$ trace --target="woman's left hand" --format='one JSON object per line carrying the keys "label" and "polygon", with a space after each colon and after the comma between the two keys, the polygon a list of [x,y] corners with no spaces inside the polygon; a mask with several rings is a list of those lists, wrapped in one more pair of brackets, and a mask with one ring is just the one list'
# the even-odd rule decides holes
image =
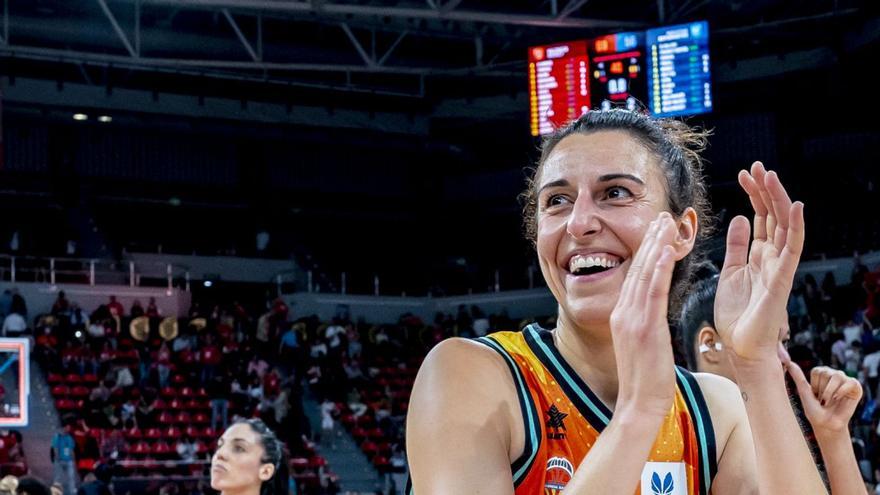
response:
{"label": "woman's left hand", "polygon": [[776,350],[780,329],[786,318],[786,305],[804,243],[804,227],[803,204],[799,202],[793,204],[775,172],[766,172],[761,162],[754,162],[750,172],[741,171],[738,178],[740,184],[748,195],[754,211],[754,235],[750,246],[750,225],[746,217],[738,216],[732,220],[728,230],[726,255],[720,276],[715,301],[715,321],[717,330],[735,360],[754,361],[777,360]]}

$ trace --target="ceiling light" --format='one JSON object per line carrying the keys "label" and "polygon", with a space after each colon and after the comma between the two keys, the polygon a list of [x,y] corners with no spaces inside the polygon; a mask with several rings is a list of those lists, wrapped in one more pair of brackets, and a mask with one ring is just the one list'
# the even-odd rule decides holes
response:
{"label": "ceiling light", "polygon": [[73,119],[79,121],[83,121],[88,120],[88,115],[81,113],[77,113],[73,115]]}
{"label": "ceiling light", "polygon": [[108,123],[112,121],[112,117],[107,115],[100,115],[97,120],[100,122],[104,123]]}

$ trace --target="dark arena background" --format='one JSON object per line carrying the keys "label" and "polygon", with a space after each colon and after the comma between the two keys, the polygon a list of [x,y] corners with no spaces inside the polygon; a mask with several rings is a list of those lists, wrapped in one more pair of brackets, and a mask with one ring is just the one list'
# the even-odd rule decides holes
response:
{"label": "dark arena background", "polygon": [[[538,154],[530,79],[530,49],[706,20],[712,108],[685,118],[713,130],[706,171],[721,233],[734,215],[750,211],[735,174],[758,159],[780,174],[793,197],[806,202],[807,242],[791,304],[791,354],[806,366],[831,364],[861,378],[867,392],[851,424],[859,466],[872,494],[880,472],[876,384],[860,360],[878,348],[872,328],[878,321],[880,114],[880,5],[872,1],[568,0],[513,2],[491,0],[0,0],[0,312],[4,319],[0,390],[0,474],[60,483],[63,492],[209,494],[208,469],[216,440],[233,418],[259,416],[280,434],[290,453],[291,493],[403,493],[407,473],[404,428],[410,389],[426,351],[442,339],[518,328],[533,320],[552,327],[556,308],[522,232],[520,193]],[[832,357],[831,345],[844,338],[846,362]],[[711,243],[711,259],[723,258],[723,234]]]}

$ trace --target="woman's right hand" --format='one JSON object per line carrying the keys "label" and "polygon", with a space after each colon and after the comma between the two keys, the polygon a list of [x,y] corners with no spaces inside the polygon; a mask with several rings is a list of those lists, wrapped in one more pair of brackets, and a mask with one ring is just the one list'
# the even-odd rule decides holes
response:
{"label": "woman's right hand", "polygon": [[638,412],[639,416],[648,415],[656,419],[662,419],[668,412],[673,403],[675,392],[675,368],[667,316],[669,294],[675,260],[672,246],[676,230],[675,222],[669,212],[662,212],[650,225],[632,262],[621,289],[620,296],[610,318],[611,332],[617,365],[619,387],[616,410]]}

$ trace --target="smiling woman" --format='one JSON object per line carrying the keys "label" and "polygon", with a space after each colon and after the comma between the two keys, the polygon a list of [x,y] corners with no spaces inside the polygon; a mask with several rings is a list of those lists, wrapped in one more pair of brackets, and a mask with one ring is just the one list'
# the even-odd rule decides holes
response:
{"label": "smiling woman", "polygon": [[250,419],[233,424],[227,429],[218,441],[216,450],[212,458],[211,467],[211,487],[224,495],[282,495],[288,493],[288,472],[287,457],[284,452],[283,445],[274,433],[260,419]]}
{"label": "smiling woman", "polygon": [[734,365],[741,390],[725,378],[675,368],[667,316],[687,286],[700,242],[711,225],[699,156],[708,134],[676,121],[655,120],[641,113],[614,110],[589,112],[549,138],[524,198],[526,233],[534,243],[542,273],[559,306],[556,328],[549,330],[532,325],[519,332],[500,332],[474,340],[450,339],[439,344],[426,359],[414,384],[407,422],[407,443],[414,493],[484,493],[488,494],[587,493],[691,495],[761,493],[824,493],[824,488],[788,402],[781,364],[776,352],[777,334],[803,243],[803,204],[792,203],[777,176],[757,162],[738,177],[755,210],[753,240],[747,218],[737,216],[729,226],[726,257],[715,300],[717,329]]}

